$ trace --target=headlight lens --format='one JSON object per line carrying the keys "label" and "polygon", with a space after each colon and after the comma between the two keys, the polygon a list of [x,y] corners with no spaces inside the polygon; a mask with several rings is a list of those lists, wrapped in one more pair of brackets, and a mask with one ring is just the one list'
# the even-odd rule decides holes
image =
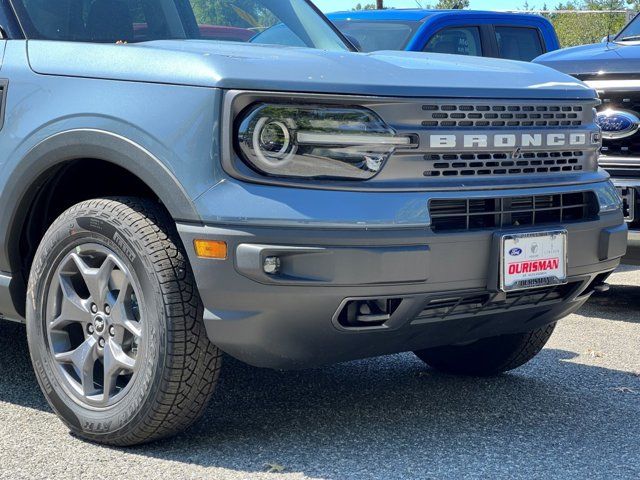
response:
{"label": "headlight lens", "polygon": [[383,167],[385,163],[398,147],[409,147],[412,143],[412,137],[398,135],[373,112],[363,108],[336,107],[312,105],[283,105],[262,103],[254,106],[240,116],[236,129],[236,143],[239,154],[250,167],[265,175],[280,177],[364,180],[373,178]]}

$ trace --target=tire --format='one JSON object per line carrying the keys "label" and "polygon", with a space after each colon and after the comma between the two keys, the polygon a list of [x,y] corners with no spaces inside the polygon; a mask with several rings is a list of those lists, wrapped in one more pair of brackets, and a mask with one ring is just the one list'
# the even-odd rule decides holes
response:
{"label": "tire", "polygon": [[467,345],[437,347],[414,352],[418,357],[431,367],[444,373],[459,375],[480,376],[488,376],[497,375],[517,368],[527,363],[539,354],[550,338],[555,328],[555,323],[540,329],[525,333],[500,336],[483,339]]}
{"label": "tire", "polygon": [[183,431],[202,415],[217,383],[221,362],[221,353],[208,339],[202,320],[203,308],[188,261],[173,222],[161,207],[150,201],[132,198],[93,199],[72,207],[58,218],[46,233],[36,253],[29,281],[27,307],[27,335],[33,365],[41,388],[50,405],[74,434],[90,441],[116,446],[131,446],[164,438]]}

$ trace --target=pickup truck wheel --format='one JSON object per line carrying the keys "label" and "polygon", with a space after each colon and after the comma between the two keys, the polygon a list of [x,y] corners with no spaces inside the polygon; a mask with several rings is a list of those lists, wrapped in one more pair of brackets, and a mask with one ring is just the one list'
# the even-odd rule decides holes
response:
{"label": "pickup truck wheel", "polygon": [[69,209],[50,227],[36,253],[29,281],[27,307],[27,333],[32,360],[39,383],[49,403],[74,434],[91,441],[118,446],[128,446],[156,440],[180,432],[197,420],[204,410],[217,382],[220,366],[220,352],[208,339],[202,320],[203,309],[190,268],[173,223],[160,207],[149,201],[131,198],[88,200]]}
{"label": "pickup truck wheel", "polygon": [[478,376],[491,376],[515,369],[527,363],[539,354],[550,338],[557,324],[550,325],[527,333],[498,336],[479,340],[471,344],[455,346],[447,346],[428,349],[414,352],[418,357],[434,369],[451,374]]}

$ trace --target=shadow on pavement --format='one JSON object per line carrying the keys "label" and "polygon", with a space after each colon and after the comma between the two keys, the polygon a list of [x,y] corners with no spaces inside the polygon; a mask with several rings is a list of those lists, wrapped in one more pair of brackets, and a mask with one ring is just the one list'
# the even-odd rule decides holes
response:
{"label": "shadow on pavement", "polygon": [[602,294],[594,295],[584,310],[578,313],[587,316],[636,323],[640,323],[640,285],[636,286],[622,285],[612,285],[610,291]]}
{"label": "shadow on pavement", "polygon": [[[594,294],[591,299],[578,313],[584,316],[609,320],[622,321],[633,323],[640,323],[640,282],[635,285],[625,282],[625,284],[617,283],[617,276],[615,275],[610,279],[611,287],[608,292],[600,294]],[[622,265],[616,273],[623,275],[636,273],[639,269],[639,267]]]}
{"label": "shadow on pavement", "polygon": [[[578,364],[574,353],[547,349],[535,361],[511,374],[495,378],[458,378],[434,373],[409,354],[349,363],[317,370],[294,372],[259,370],[227,358],[219,390],[202,420],[192,430],[172,440],[127,450],[133,454],[177,462],[225,468],[241,472],[263,472],[265,463],[284,465],[287,472],[301,472],[310,477],[336,479],[447,477],[455,471],[455,478],[492,476],[497,472],[528,472],[531,476],[576,477],[638,478],[640,474],[638,427],[640,420],[640,378],[629,373]],[[4,369],[0,381],[0,401],[37,409],[48,409],[29,366],[22,326],[0,322],[0,363]]]}

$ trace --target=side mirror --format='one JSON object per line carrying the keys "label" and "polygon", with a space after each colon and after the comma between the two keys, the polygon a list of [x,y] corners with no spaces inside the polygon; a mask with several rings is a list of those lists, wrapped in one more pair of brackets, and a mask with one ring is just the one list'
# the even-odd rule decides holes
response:
{"label": "side mirror", "polygon": [[611,40],[611,35],[606,35],[601,41],[601,43],[609,43]]}

